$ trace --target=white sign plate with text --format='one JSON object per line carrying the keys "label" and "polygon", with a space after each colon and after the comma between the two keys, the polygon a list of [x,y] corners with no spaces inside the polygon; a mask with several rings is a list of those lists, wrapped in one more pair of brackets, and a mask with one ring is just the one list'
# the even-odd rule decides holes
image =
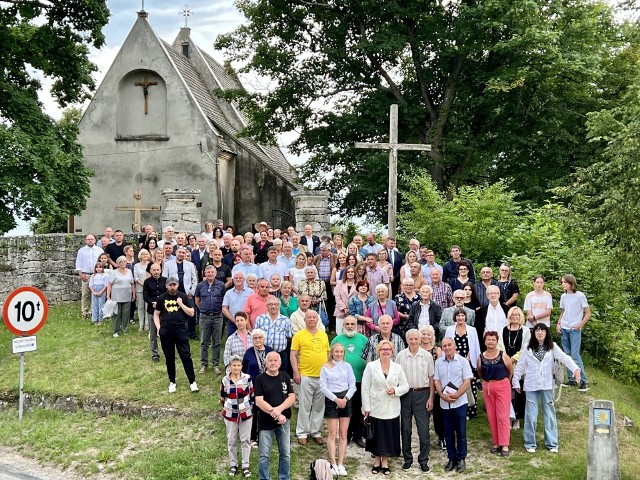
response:
{"label": "white sign plate with text", "polygon": [[36,351],[37,347],[36,336],[31,336],[27,337],[20,337],[12,339],[12,350],[14,354],[19,353],[34,351]]}

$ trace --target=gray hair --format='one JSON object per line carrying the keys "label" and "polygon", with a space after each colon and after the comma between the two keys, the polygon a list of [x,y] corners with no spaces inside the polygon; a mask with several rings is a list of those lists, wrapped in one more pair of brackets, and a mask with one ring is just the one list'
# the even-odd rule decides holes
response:
{"label": "gray hair", "polygon": [[254,328],[251,332],[252,339],[253,338],[258,337],[260,336],[266,339],[266,332],[263,330],[259,328]]}
{"label": "gray hair", "polygon": [[125,261],[126,263],[127,260],[125,256],[119,256],[116,261],[116,264],[118,264],[122,261]]}
{"label": "gray hair", "polygon": [[215,270],[215,266],[213,265],[207,265],[205,268],[205,272],[212,270]]}
{"label": "gray hair", "polygon": [[252,278],[256,280],[258,279],[257,275],[254,273],[249,273],[246,275],[246,279],[248,280]]}
{"label": "gray hair", "polygon": [[420,333],[418,329],[414,328],[412,328],[408,330],[405,335],[405,338],[407,338],[410,336],[415,336],[413,335],[420,337]]}
{"label": "gray hair", "polygon": [[227,365],[229,365],[234,362],[241,362],[242,364],[243,358],[238,355],[232,355],[229,359]]}
{"label": "gray hair", "polygon": [[313,271],[315,275],[316,269],[314,266],[306,266],[304,269],[304,273],[306,274],[309,270]]}
{"label": "gray hair", "polygon": [[331,248],[330,244],[328,242],[324,242],[320,244],[320,249],[323,250],[323,249],[330,250]]}

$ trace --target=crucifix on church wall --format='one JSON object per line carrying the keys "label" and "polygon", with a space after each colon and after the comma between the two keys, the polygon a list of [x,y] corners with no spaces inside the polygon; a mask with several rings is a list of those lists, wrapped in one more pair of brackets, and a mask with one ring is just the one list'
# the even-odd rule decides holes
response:
{"label": "crucifix on church wall", "polygon": [[148,114],[148,98],[149,92],[148,88],[149,86],[158,85],[158,82],[149,82],[147,76],[144,76],[144,81],[142,82],[137,82],[133,85],[142,87],[143,91],[144,99],[144,111],[145,115]]}

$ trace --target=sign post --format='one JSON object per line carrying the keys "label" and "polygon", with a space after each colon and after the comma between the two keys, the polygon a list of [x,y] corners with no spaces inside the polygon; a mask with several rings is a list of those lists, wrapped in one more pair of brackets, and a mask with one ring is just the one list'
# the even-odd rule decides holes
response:
{"label": "sign post", "polygon": [[23,286],[11,292],[4,304],[3,313],[3,319],[9,330],[22,337],[13,339],[12,344],[13,353],[20,353],[19,382],[19,420],[22,421],[24,401],[24,354],[28,351],[35,351],[37,347],[35,333],[40,330],[46,321],[48,313],[48,307],[45,295],[37,288],[29,286]]}
{"label": "sign post", "polygon": [[589,424],[587,480],[620,480],[620,474],[616,426],[615,417],[614,402],[603,400],[595,400],[590,402],[589,407]]}

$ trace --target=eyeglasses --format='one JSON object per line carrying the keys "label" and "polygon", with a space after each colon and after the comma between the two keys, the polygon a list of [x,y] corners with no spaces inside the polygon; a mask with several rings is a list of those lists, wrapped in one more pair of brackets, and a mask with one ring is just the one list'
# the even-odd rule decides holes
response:
{"label": "eyeglasses", "polygon": [[382,348],[381,347],[380,352],[390,352],[393,350],[390,348]]}

